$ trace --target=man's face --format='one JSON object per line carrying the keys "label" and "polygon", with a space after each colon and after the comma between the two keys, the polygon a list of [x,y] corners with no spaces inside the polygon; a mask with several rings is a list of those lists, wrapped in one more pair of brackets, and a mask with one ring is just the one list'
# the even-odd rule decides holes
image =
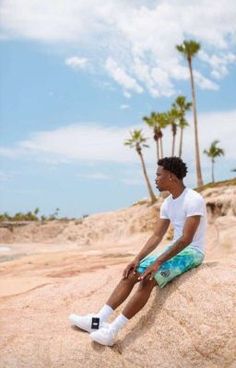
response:
{"label": "man's face", "polygon": [[169,180],[170,175],[171,173],[167,170],[165,170],[162,166],[158,166],[155,183],[156,183],[156,187],[159,191],[163,191],[168,190]]}

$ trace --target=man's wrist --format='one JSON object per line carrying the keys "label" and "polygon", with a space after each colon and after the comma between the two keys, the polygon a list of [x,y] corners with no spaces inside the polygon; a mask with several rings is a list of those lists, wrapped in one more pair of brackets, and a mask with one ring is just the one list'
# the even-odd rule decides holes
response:
{"label": "man's wrist", "polygon": [[134,259],[134,262],[140,262],[141,258],[138,256],[137,255]]}

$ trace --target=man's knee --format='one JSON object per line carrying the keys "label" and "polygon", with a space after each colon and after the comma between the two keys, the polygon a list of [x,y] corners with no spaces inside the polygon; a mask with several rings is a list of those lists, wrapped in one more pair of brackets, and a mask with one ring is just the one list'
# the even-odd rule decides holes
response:
{"label": "man's knee", "polygon": [[139,284],[138,291],[149,290],[151,291],[157,284],[155,280],[156,279],[149,280],[146,279],[142,280]]}
{"label": "man's knee", "polygon": [[127,278],[122,278],[122,280],[120,281],[127,283],[136,283],[138,282],[138,278],[140,275],[139,273],[135,272],[136,273],[130,272]]}

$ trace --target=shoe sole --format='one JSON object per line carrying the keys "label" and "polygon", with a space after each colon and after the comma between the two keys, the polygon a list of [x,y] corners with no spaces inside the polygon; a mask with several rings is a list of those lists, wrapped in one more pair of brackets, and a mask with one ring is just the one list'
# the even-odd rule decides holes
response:
{"label": "shoe sole", "polygon": [[111,348],[114,344],[115,343],[109,344],[107,344],[103,342],[103,341],[96,337],[96,338],[91,335],[93,334],[90,334],[91,338],[93,341],[105,346],[110,346]]}

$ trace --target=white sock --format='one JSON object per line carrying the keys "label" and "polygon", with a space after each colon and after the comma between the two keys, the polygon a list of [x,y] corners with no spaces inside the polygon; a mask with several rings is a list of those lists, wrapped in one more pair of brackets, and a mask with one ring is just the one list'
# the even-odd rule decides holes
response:
{"label": "white sock", "polygon": [[123,314],[121,314],[110,324],[110,328],[112,328],[116,333],[123,327],[124,327],[129,320],[130,319],[126,318]]}
{"label": "white sock", "polygon": [[105,304],[100,310],[97,314],[101,321],[102,322],[106,321],[113,312],[114,310],[109,305]]}

